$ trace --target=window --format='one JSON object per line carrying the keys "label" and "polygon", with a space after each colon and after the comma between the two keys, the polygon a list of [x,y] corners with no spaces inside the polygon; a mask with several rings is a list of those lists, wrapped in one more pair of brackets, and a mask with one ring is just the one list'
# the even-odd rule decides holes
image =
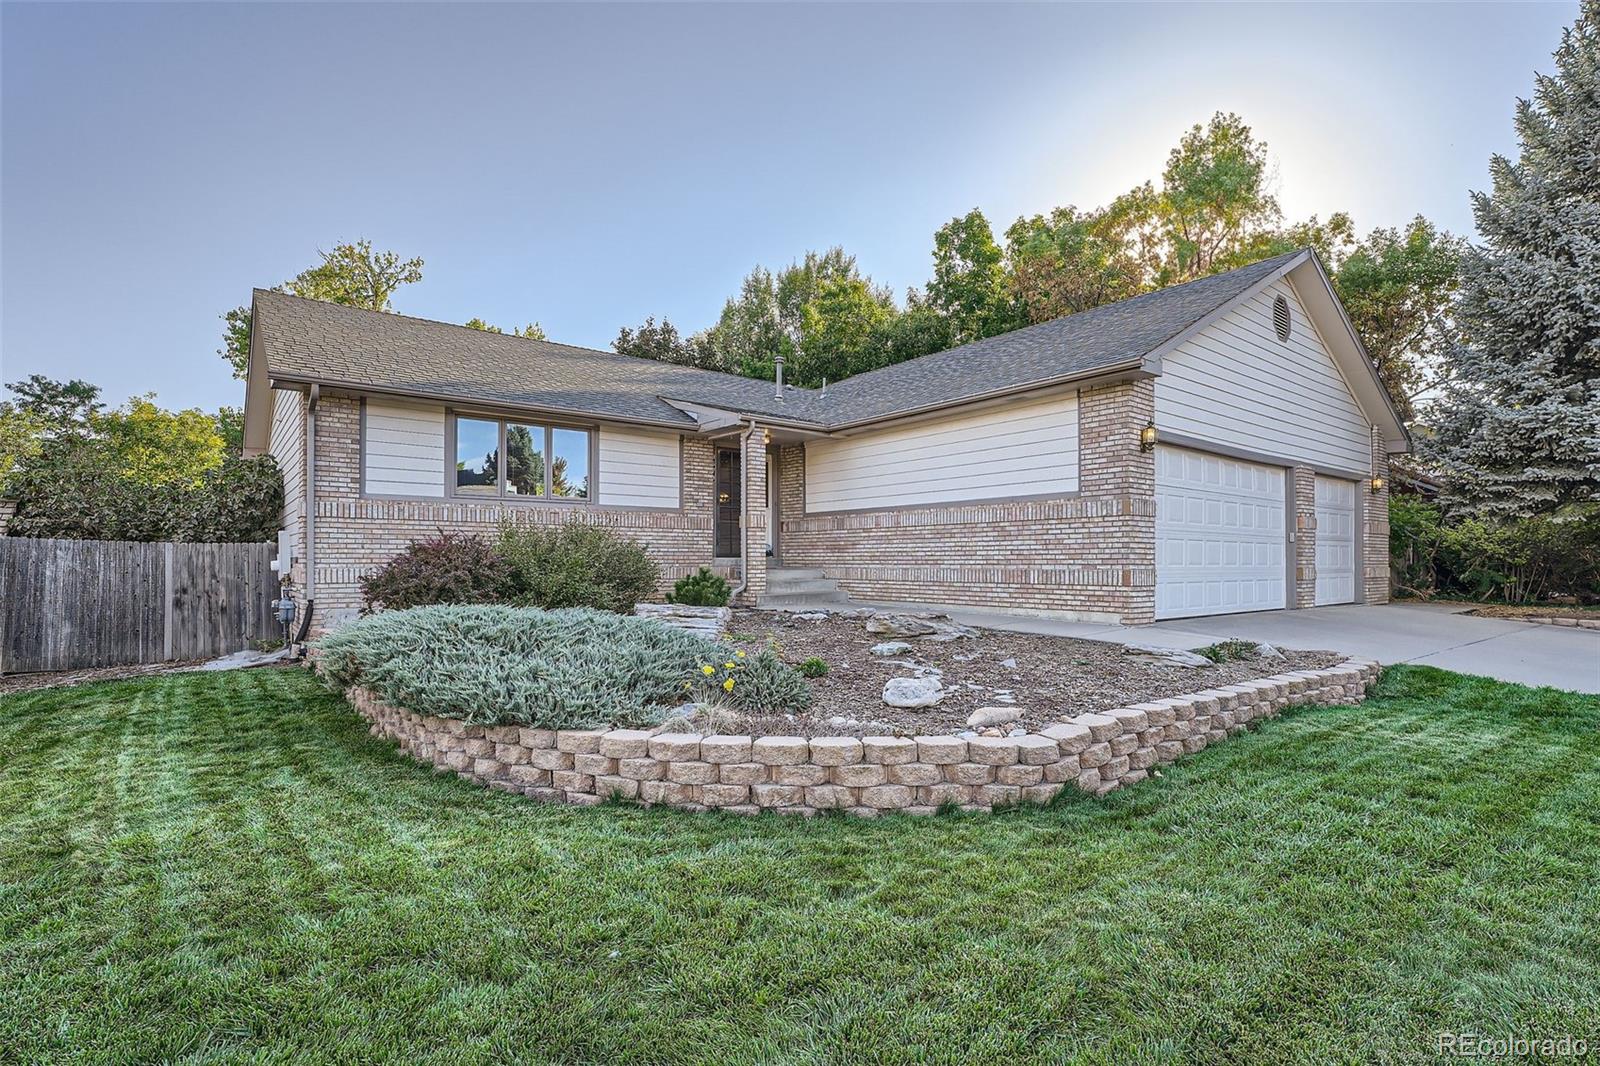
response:
{"label": "window", "polygon": [[590,463],[592,432],[587,429],[551,426],[522,421],[456,416],[454,420],[455,471],[451,491],[455,496],[530,499],[561,499],[586,503],[590,498]]}

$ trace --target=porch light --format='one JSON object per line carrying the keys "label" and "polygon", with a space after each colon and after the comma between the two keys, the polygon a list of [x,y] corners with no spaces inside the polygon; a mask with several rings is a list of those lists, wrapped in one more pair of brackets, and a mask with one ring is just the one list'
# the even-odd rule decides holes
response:
{"label": "porch light", "polygon": [[1139,437],[1141,451],[1146,452],[1153,451],[1158,441],[1158,430],[1152,421],[1141,429]]}
{"label": "porch light", "polygon": [[1370,482],[1370,489],[1373,494],[1377,494],[1382,492],[1386,486],[1386,480],[1382,477],[1373,477]]}

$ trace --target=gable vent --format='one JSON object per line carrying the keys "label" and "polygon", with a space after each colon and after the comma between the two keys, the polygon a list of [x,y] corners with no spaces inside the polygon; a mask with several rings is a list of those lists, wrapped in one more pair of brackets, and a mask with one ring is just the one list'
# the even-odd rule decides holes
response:
{"label": "gable vent", "polygon": [[1288,302],[1285,296],[1279,295],[1275,300],[1273,306],[1274,325],[1277,338],[1282,342],[1287,342],[1291,332],[1291,316]]}

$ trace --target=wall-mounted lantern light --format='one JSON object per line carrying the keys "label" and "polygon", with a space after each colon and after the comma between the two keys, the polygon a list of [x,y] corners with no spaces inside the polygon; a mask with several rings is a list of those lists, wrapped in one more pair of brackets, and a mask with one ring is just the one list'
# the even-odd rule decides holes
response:
{"label": "wall-mounted lantern light", "polygon": [[1370,482],[1370,489],[1373,494],[1377,494],[1382,492],[1386,486],[1386,480],[1381,477],[1373,477]]}
{"label": "wall-mounted lantern light", "polygon": [[1158,431],[1152,420],[1139,433],[1140,451],[1147,452],[1153,451],[1158,441]]}

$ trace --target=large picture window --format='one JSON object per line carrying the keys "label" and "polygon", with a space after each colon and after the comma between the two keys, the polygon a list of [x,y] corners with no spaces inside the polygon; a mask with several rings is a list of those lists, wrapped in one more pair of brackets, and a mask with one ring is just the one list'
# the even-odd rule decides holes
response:
{"label": "large picture window", "polygon": [[457,416],[454,420],[455,463],[450,490],[455,496],[527,499],[557,499],[583,503],[590,499],[592,433],[590,429],[543,425],[527,421]]}

